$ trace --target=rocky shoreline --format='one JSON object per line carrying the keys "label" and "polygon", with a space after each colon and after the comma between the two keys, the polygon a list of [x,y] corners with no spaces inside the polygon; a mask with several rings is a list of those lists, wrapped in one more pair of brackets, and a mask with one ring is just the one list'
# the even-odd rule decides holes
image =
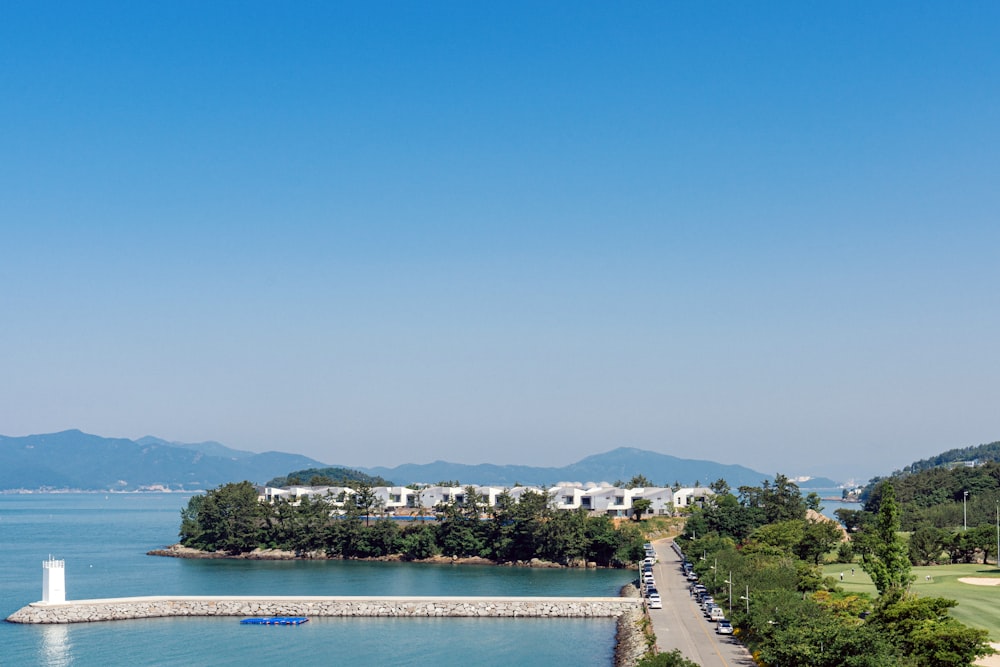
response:
{"label": "rocky shoreline", "polygon": [[432,596],[373,596],[148,596],[68,601],[60,603],[33,603],[19,610],[7,618],[7,622],[27,624],[64,624],[151,618],[182,617],[254,616],[357,617],[415,617],[542,618],[613,618],[639,607],[639,601],[625,598]]}
{"label": "rocky shoreline", "polygon": [[[643,622],[645,617],[643,609],[634,609],[623,612],[617,619],[614,658],[614,667],[635,667],[649,650],[649,643]],[[620,590],[620,597],[638,598],[642,596],[634,584],[628,584]]]}
{"label": "rocky shoreline", "polygon": [[[305,552],[298,552],[276,549],[259,549],[239,554],[233,554],[224,551],[208,552],[187,547],[178,543],[159,549],[148,551],[146,555],[190,559],[274,560],[342,560],[342,557],[329,557],[323,551]],[[579,561],[566,565],[540,559],[499,563],[486,558],[445,556],[438,555],[425,559],[412,560],[406,562],[436,564],[486,565],[505,567],[560,568],[579,568],[598,569],[598,564],[591,562]],[[361,558],[356,560],[375,562],[396,562],[406,560],[398,554],[375,558]]]}

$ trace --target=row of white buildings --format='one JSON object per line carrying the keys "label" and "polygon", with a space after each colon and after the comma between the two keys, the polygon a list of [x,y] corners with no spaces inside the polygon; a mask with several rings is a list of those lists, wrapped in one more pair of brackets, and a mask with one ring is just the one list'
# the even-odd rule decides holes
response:
{"label": "row of white buildings", "polygon": [[[597,513],[612,516],[630,516],[633,512],[633,502],[640,499],[650,500],[650,506],[646,514],[669,515],[675,511],[704,501],[714,491],[705,487],[690,487],[674,490],[668,487],[622,488],[603,483],[561,483],[548,488],[525,486],[509,488],[472,485],[483,506],[494,507],[498,497],[506,491],[516,502],[526,492],[549,495],[551,507],[556,509],[573,510],[582,508]],[[417,485],[419,489],[400,486],[372,487],[379,510],[388,514],[407,514],[420,509],[431,510],[442,505],[453,504],[463,505],[466,500],[468,486],[446,486]],[[260,501],[272,503],[281,500],[297,503],[304,497],[325,498],[336,505],[342,505],[356,490],[341,486],[292,486],[288,487],[260,487]]]}

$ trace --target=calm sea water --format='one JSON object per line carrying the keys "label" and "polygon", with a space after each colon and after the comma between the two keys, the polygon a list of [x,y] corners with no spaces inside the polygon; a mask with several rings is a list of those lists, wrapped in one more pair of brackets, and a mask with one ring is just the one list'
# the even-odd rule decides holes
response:
{"label": "calm sea water", "polygon": [[[0,568],[0,618],[41,597],[41,562],[49,556],[65,560],[68,599],[165,594],[213,595],[613,595],[632,577],[628,571],[539,570],[482,566],[439,566],[398,563],[197,561],[145,556],[147,551],[176,541],[179,513],[189,497],[177,494],[50,494],[42,495],[0,495],[0,542],[3,546],[3,564]],[[316,619],[297,627],[240,626],[236,618],[186,618],[49,626],[30,626],[0,623],[0,666],[43,665],[85,667],[116,665],[225,665],[269,664],[322,665],[338,664],[457,665],[611,665],[613,656],[614,621],[603,619]]]}
{"label": "calm sea water", "polygon": [[[823,499],[821,503],[821,513],[830,518],[836,519],[835,512],[838,509],[861,510],[863,504],[855,502],[845,502],[838,499],[841,493],[841,489],[815,489]],[[814,489],[809,489],[809,491],[813,491]]]}

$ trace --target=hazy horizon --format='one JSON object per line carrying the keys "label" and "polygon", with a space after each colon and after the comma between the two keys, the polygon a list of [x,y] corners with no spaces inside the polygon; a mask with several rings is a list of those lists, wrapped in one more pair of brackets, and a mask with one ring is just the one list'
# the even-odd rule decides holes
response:
{"label": "hazy horizon", "polygon": [[998,135],[1000,4],[866,4],[503,3],[276,4],[252,1],[238,4],[30,3],[7,7],[0,27],[2,152],[0,187],[0,432],[16,436],[75,428],[107,436],[219,442],[236,449],[291,451],[325,462],[371,467],[386,461],[558,465],[622,446],[741,465],[763,472],[865,479],[944,451],[1000,439],[1000,364]]}

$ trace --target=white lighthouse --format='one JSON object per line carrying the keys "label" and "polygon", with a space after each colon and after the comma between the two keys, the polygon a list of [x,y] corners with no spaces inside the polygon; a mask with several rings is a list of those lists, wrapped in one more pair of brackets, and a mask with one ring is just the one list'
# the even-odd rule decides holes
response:
{"label": "white lighthouse", "polygon": [[47,603],[63,603],[66,601],[65,584],[65,565],[63,560],[56,560],[50,555],[48,560],[42,562],[43,572],[43,593],[42,602]]}

